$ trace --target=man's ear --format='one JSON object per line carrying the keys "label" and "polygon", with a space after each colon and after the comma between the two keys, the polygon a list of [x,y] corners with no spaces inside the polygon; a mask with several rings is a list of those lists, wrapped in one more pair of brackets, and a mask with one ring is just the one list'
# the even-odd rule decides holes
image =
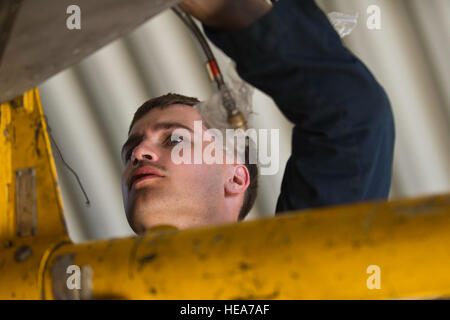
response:
{"label": "man's ear", "polygon": [[245,165],[238,164],[230,166],[230,174],[225,182],[225,195],[237,195],[245,192],[250,184],[250,177],[248,169]]}

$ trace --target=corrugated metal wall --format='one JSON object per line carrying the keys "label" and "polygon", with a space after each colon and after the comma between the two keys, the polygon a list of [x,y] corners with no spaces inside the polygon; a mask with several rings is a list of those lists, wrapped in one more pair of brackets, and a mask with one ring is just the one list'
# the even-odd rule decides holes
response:
{"label": "corrugated metal wall", "polygon": [[[125,37],[105,47],[79,64],[54,76],[40,86],[42,101],[53,134],[66,160],[78,174],[91,201],[89,208],[84,203],[83,194],[76,181],[55,153],[55,157],[70,234],[75,241],[111,237],[127,236],[133,234],[127,223],[123,209],[120,185],[121,164],[119,155],[121,146],[126,138],[128,126],[137,107],[149,98],[170,92],[175,92],[206,99],[214,90],[204,68],[204,57],[190,33],[170,10],[157,16]],[[450,69],[447,64],[450,53],[450,0],[408,0],[400,1],[378,0],[353,0],[341,1],[321,0],[320,4],[326,12],[336,11],[359,14],[359,25],[345,40],[346,44],[365,62],[388,92],[394,111],[397,129],[393,184],[391,198],[450,191]],[[274,176],[262,176],[257,203],[249,218],[273,215],[285,164],[290,153],[291,125],[280,113],[269,97],[257,91],[254,98],[256,115],[252,119],[253,126],[260,128],[280,128],[280,172]],[[373,3],[381,8],[382,30],[370,30],[366,27],[367,7]],[[219,62],[225,57],[219,52]]]}

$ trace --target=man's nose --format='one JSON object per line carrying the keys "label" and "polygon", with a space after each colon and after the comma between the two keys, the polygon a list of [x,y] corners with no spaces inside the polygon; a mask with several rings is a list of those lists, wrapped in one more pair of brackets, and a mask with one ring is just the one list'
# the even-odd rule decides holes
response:
{"label": "man's nose", "polygon": [[131,157],[131,162],[133,166],[137,166],[141,161],[151,161],[153,162],[158,161],[159,158],[156,152],[152,149],[147,146],[142,144],[142,145],[137,146],[134,150]]}

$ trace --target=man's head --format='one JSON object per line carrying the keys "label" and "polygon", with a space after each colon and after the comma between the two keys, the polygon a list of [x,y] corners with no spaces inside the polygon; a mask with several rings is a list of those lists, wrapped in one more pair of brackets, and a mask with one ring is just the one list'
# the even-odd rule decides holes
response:
{"label": "man's head", "polygon": [[[220,163],[207,164],[203,162],[199,164],[189,163],[175,164],[171,157],[173,148],[180,143],[193,143],[193,138],[172,134],[175,130],[184,129],[193,135],[195,121],[203,120],[201,116],[193,106],[199,102],[197,99],[176,94],[169,94],[147,101],[137,110],[131,123],[128,138],[122,150],[122,158],[125,166],[122,177],[122,193],[128,221],[136,233],[141,233],[151,227],[158,225],[172,225],[180,229],[243,220],[252,207],[256,197],[258,168],[256,164],[240,164],[236,162],[232,164]],[[203,121],[202,136],[207,129]],[[209,143],[203,142],[202,149],[207,148]]]}

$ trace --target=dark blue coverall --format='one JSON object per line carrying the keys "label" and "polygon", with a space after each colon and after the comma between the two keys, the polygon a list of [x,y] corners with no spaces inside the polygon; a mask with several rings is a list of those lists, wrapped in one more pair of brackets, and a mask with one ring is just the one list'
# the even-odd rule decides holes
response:
{"label": "dark blue coverall", "polygon": [[238,72],[243,79],[272,97],[283,114],[294,124],[292,144],[292,154],[287,162],[276,210],[277,213],[308,208],[386,198],[390,189],[395,131],[392,112],[388,98],[384,90],[361,61],[346,48],[325,15],[313,0],[279,0],[270,12],[245,29],[233,32],[215,30],[204,26],[208,38],[236,62]]}

